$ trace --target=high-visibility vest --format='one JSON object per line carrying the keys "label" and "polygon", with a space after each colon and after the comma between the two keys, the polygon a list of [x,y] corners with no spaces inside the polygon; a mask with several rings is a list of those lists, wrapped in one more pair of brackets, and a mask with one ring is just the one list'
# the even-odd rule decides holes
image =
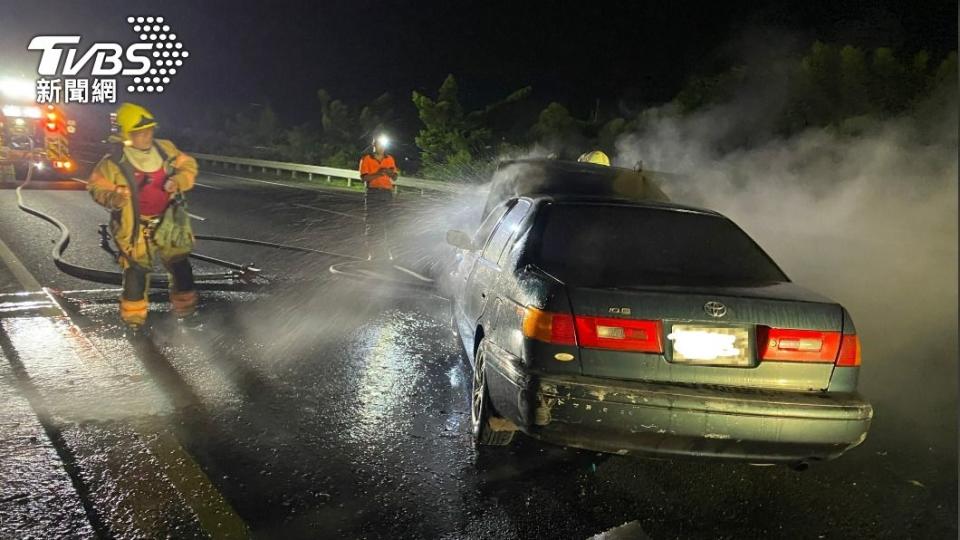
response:
{"label": "high-visibility vest", "polygon": [[[379,159],[373,154],[366,154],[360,159],[359,171],[361,175],[373,174],[382,168],[398,171],[393,157],[386,153],[383,158]],[[387,174],[380,174],[368,182],[367,189],[393,189],[393,181]]]}

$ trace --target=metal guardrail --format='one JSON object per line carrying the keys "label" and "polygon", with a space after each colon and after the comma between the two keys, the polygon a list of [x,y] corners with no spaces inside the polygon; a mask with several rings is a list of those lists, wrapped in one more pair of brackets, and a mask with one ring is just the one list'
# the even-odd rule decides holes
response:
{"label": "metal guardrail", "polygon": [[[314,180],[315,175],[325,179],[329,184],[334,178],[346,180],[349,188],[355,182],[360,182],[360,175],[357,170],[296,163],[197,153],[187,152],[201,162],[226,166],[234,166],[237,171],[246,169],[249,173],[258,168],[262,174],[272,170],[278,176],[284,173],[289,173],[291,178],[297,179],[299,174],[305,175],[308,180]],[[443,182],[408,176],[400,176],[395,183],[399,188],[420,190],[422,195],[427,190],[450,193],[458,193],[463,191],[468,187],[457,183]],[[653,179],[666,184],[674,183],[686,179],[684,175],[648,170],[644,173]],[[78,146],[93,146],[80,144]]]}
{"label": "metal guardrail", "polygon": [[[238,171],[245,167],[249,173],[259,168],[261,172],[275,171],[278,176],[283,172],[289,172],[292,178],[297,178],[298,174],[306,175],[308,180],[313,180],[315,176],[325,177],[328,183],[334,178],[346,179],[349,187],[355,181],[360,181],[360,173],[355,170],[304,164],[214,155],[198,153],[189,153],[199,161],[212,164],[233,165]],[[399,175],[396,185],[400,188],[406,188],[419,189],[422,193],[427,190],[454,193],[462,191],[462,187],[455,184]]]}

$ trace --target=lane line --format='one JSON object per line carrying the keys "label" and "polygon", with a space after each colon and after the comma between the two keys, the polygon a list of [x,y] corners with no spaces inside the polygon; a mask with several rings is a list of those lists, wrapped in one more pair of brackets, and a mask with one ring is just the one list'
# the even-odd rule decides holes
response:
{"label": "lane line", "polygon": [[[151,454],[161,464],[160,471],[186,502],[188,507],[194,512],[202,528],[214,538],[248,538],[250,532],[245,521],[241,518],[191,455],[182,446],[177,439],[166,430],[150,431],[134,422],[131,427],[139,434],[139,440],[145,443]],[[75,331],[71,333],[74,340],[79,340],[90,352],[94,352],[105,358],[105,354],[77,327],[49,289],[45,290],[0,238],[0,257],[23,287],[43,293],[59,313],[59,317],[64,317]],[[80,358],[80,350],[74,349],[75,354]]]}
{"label": "lane line", "polygon": [[195,182],[195,185],[210,189],[217,190],[222,190],[225,188],[204,184],[199,182]]}
{"label": "lane line", "polygon": [[28,291],[42,291],[43,287],[35,278],[4,242],[0,238],[0,259],[7,267],[11,272],[17,281]]}
{"label": "lane line", "polygon": [[[144,446],[160,464],[158,472],[174,489],[188,508],[193,511],[201,528],[213,538],[249,538],[250,534],[246,523],[238,514],[192,456],[171,432],[172,426],[166,423],[152,429],[146,424],[131,420],[128,425],[137,433],[136,441]],[[45,287],[44,292],[60,311],[60,316],[68,322],[71,331],[64,336],[70,342],[73,353],[84,364],[91,364],[103,361],[107,367],[120,375],[120,370],[108,362],[107,356],[74,321],[56,295]],[[143,465],[149,468],[153,465],[148,461]],[[172,404],[176,397],[168,395]],[[159,379],[156,384],[163,386]]]}
{"label": "lane line", "polygon": [[359,220],[363,219],[362,217],[351,214],[330,210],[314,206],[304,204],[296,203],[292,203],[291,206],[314,210],[346,217]]}

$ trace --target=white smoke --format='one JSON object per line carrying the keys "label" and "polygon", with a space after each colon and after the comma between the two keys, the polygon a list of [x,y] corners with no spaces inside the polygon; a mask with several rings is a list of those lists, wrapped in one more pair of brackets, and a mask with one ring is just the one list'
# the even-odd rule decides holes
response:
{"label": "white smoke", "polygon": [[858,136],[844,136],[831,129],[812,129],[788,138],[774,138],[737,150],[724,150],[724,134],[737,129],[737,107],[725,106],[683,118],[666,108],[647,112],[647,128],[618,140],[616,161],[629,165],[641,159],[647,168],[681,173],[684,177],[663,184],[664,190],[677,201],[718,210],[737,222],[776,260],[793,281],[837,300],[851,312],[864,349],[860,390],[876,404],[878,421],[921,422],[934,425],[949,444],[956,444],[957,379],[958,224],[958,115],[956,87],[944,89],[908,115],[885,121],[863,122]]}

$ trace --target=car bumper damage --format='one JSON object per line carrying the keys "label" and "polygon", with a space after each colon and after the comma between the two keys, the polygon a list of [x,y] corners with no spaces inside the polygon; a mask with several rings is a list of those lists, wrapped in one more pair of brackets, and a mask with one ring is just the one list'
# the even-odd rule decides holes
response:
{"label": "car bumper damage", "polygon": [[574,375],[535,374],[526,372],[515,357],[502,351],[491,351],[488,378],[493,401],[499,412],[512,420],[528,435],[556,444],[620,454],[634,454],[712,457],[742,460],[759,463],[788,463],[835,458],[864,441],[873,415],[873,408],[857,393],[794,392],[695,385],[677,385],[606,379]]}

